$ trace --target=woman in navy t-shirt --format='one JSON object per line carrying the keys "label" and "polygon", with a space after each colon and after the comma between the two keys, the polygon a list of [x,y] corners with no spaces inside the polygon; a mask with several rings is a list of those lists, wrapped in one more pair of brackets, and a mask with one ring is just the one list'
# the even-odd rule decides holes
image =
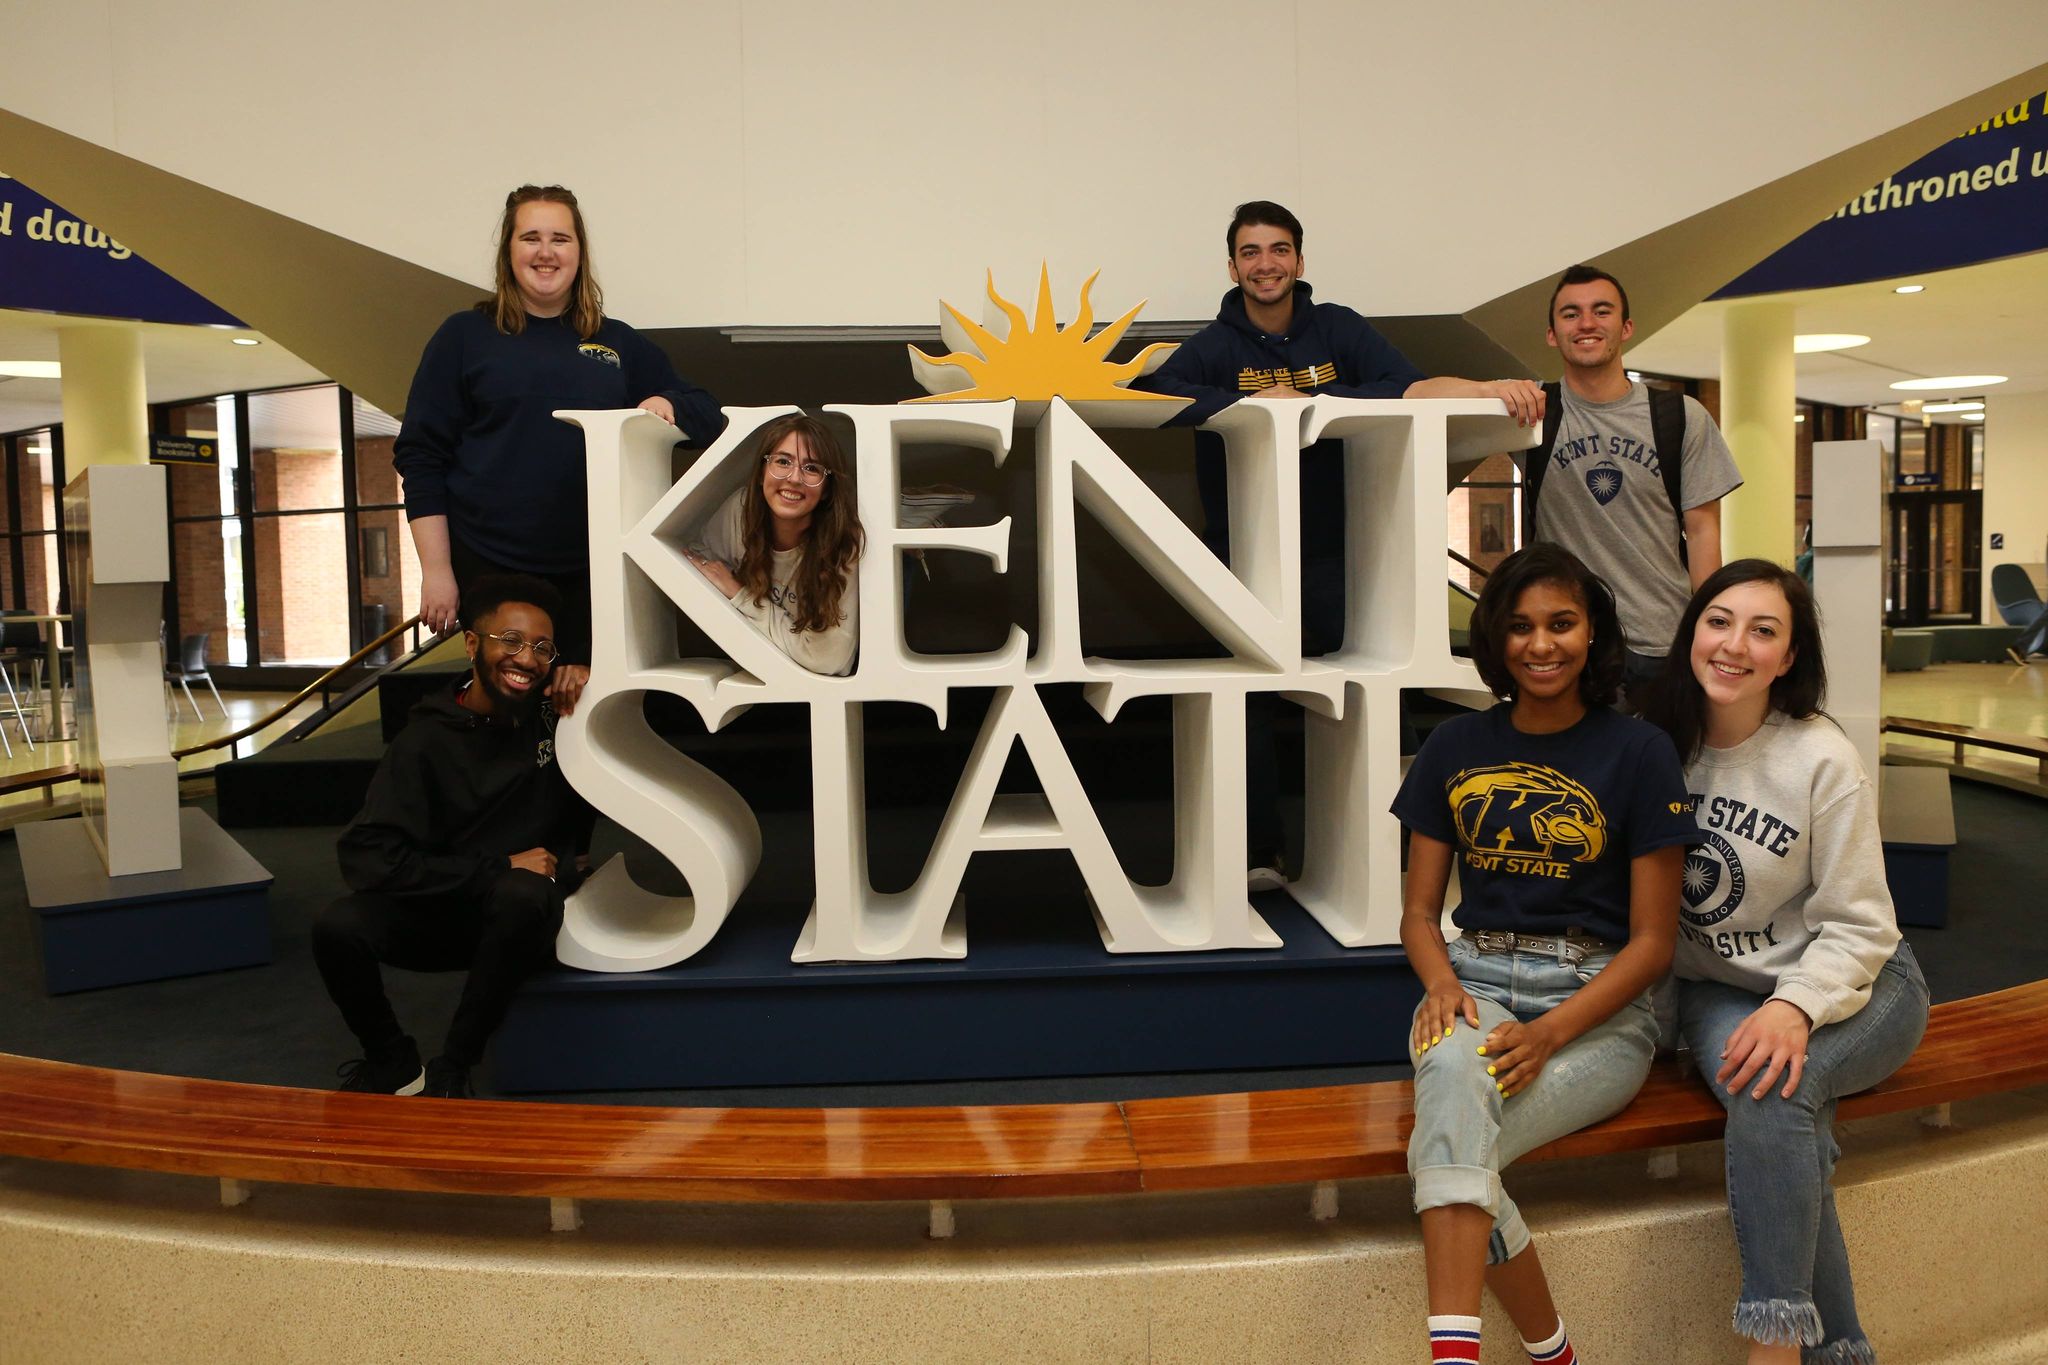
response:
{"label": "woman in navy t-shirt", "polygon": [[[1627,646],[1609,589],[1574,556],[1554,544],[1537,544],[1510,557],[1490,576],[1473,615],[1470,646],[1480,676],[1503,704],[1440,725],[1420,751],[1392,808],[1410,833],[1402,942],[1426,993],[1413,1018],[1416,1120],[1408,1158],[1425,1243],[1433,1359],[1476,1361],[1482,1283],[1494,1289],[1536,1360],[1568,1363],[1574,1358],[1526,1227],[1498,1175],[1518,1155],[1618,1111],[1637,1093],[1654,1054],[1658,1033],[1648,994],[1672,963],[1683,847],[1699,838],[1675,750],[1662,731],[1609,709],[1622,679]],[[1463,934],[1447,946],[1440,928],[1448,878],[1455,860],[1463,898],[1452,918]]]}

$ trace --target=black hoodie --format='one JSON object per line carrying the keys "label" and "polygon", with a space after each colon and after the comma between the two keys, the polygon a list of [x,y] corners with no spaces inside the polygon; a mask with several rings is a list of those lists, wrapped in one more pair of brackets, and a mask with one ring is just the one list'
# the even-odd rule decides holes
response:
{"label": "black hoodie", "polygon": [[565,870],[572,865],[576,803],[554,757],[555,714],[548,702],[522,722],[474,713],[458,700],[463,683],[429,696],[414,708],[406,728],[393,740],[371,782],[364,805],[338,841],[338,857],[345,882],[355,891],[405,896],[482,895],[495,877],[509,869],[509,855],[539,846],[551,850]]}
{"label": "black hoodie", "polygon": [[[1261,332],[1248,317],[1241,288],[1224,294],[1216,320],[1182,344],[1155,373],[1134,382],[1132,388],[1193,399],[1167,425],[1196,426],[1254,391],[1286,384],[1307,394],[1354,398],[1399,398],[1425,376],[1359,314],[1341,305],[1314,302],[1309,284],[1295,283],[1289,333],[1277,337]],[[1301,513],[1304,559],[1342,554],[1344,505],[1340,441],[1322,441],[1303,451]],[[1228,554],[1227,480],[1221,438],[1213,433],[1196,434],[1197,479],[1208,524],[1207,542],[1221,554]]]}

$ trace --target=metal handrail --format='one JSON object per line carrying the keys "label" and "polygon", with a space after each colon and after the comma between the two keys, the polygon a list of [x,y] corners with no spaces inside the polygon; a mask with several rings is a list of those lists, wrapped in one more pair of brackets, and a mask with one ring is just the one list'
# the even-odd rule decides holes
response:
{"label": "metal handrail", "polygon": [[275,723],[317,692],[324,696],[329,685],[341,674],[355,666],[402,634],[420,624],[420,618],[416,615],[388,630],[344,661],[328,670],[266,716],[229,734],[173,751],[172,757],[178,759],[231,745]]}
{"label": "metal handrail", "polygon": [[1490,571],[1453,549],[1447,549],[1447,554],[1451,560],[1475,573],[1482,578],[1489,576]]}

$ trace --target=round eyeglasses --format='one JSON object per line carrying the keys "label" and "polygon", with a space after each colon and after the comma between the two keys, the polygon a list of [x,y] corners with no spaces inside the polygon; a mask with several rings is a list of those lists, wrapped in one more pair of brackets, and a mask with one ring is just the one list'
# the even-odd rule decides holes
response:
{"label": "round eyeglasses", "polygon": [[763,456],[772,477],[783,480],[797,478],[805,487],[818,487],[832,472],[817,462],[808,460],[799,462],[796,458],[784,452]]}
{"label": "round eyeglasses", "polygon": [[550,640],[529,641],[521,632],[509,631],[502,633],[486,633],[483,638],[498,642],[507,653],[515,657],[530,649],[538,663],[544,665],[550,664],[560,655],[557,646]]}

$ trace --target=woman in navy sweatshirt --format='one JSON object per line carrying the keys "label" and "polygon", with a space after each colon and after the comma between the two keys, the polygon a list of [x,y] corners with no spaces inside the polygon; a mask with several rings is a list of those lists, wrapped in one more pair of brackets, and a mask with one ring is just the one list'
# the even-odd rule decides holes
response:
{"label": "woman in navy sweatshirt", "polygon": [[421,617],[436,631],[455,627],[462,587],[487,574],[511,570],[541,575],[563,592],[566,610],[556,625],[561,658],[548,693],[571,706],[589,673],[589,572],[583,432],[551,416],[556,409],[614,409],[638,405],[678,427],[694,442],[709,443],[724,429],[724,415],[711,395],[679,378],[663,351],[624,323],[605,316],[577,198],[566,188],[524,185],[506,197],[497,254],[495,298],[447,318],[428,343],[412,384],[393,460],[404,480],[406,506],[422,568]]}

